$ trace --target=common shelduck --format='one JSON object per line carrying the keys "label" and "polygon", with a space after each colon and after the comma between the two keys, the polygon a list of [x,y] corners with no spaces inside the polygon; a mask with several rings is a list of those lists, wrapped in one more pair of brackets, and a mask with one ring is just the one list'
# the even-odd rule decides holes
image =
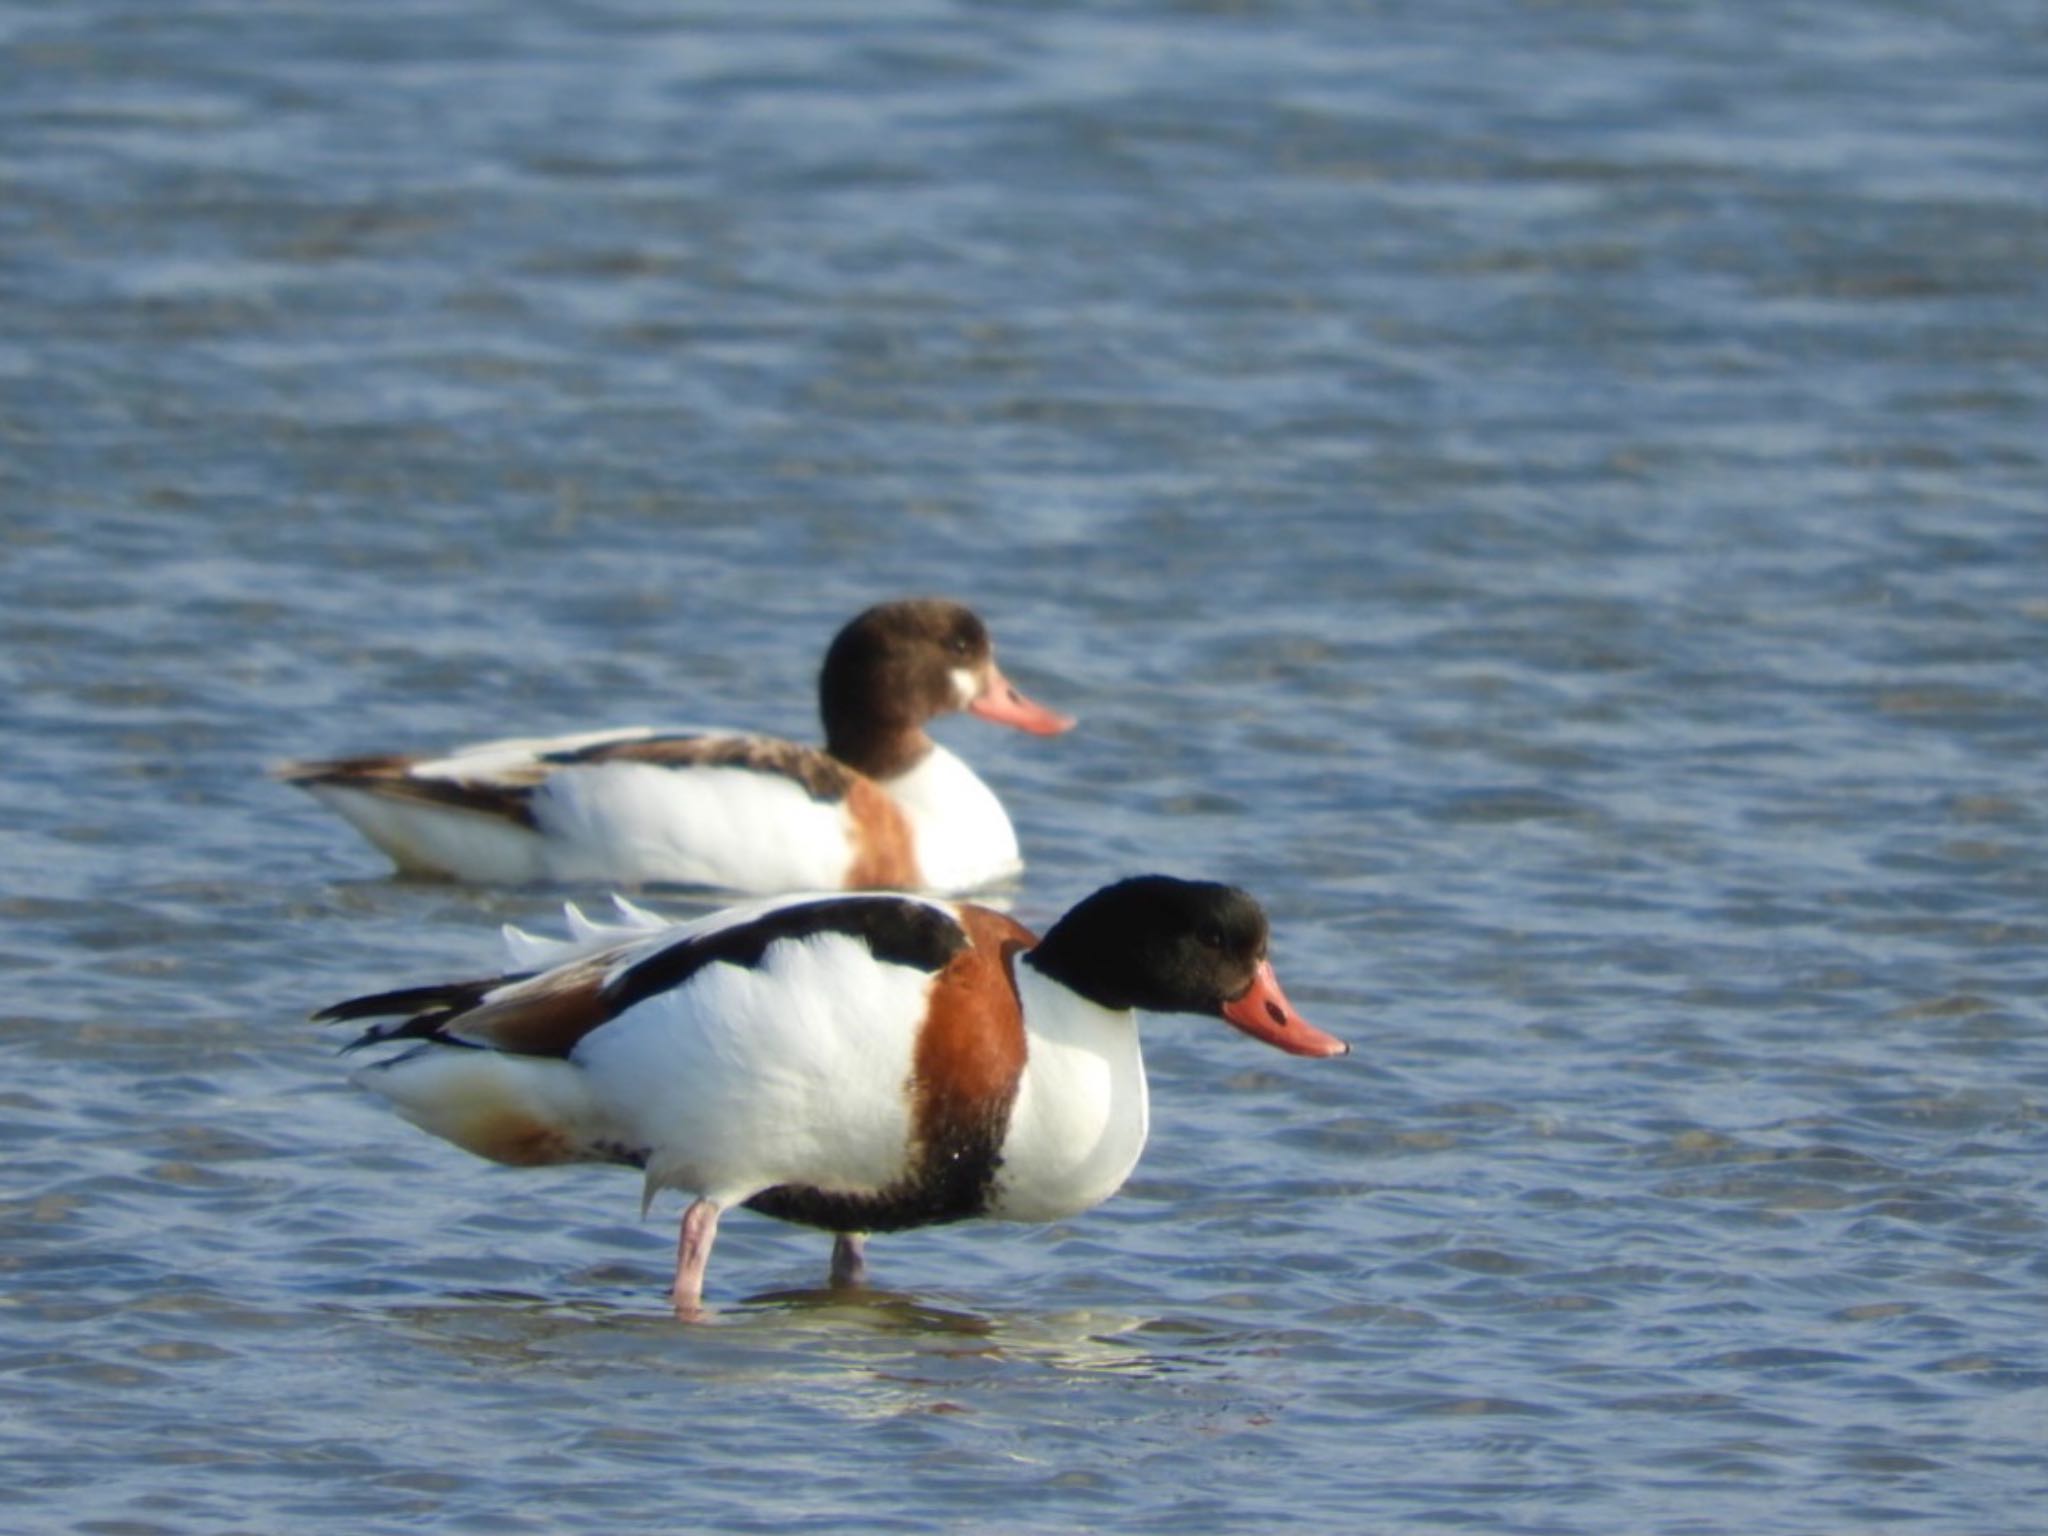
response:
{"label": "common shelduck", "polygon": [[988,907],[890,893],[827,895],[745,905],[694,921],[619,932],[586,929],[583,945],[555,948],[551,967],[361,997],[316,1014],[323,1022],[403,1016],[370,1028],[349,1045],[405,1047],[354,1076],[417,1125],[480,1156],[516,1166],[605,1161],[644,1169],[646,1199],[668,1187],[694,1197],[683,1216],[671,1299],[682,1317],[699,1314],[705,1267],[721,1213],[738,1206],[834,1233],[833,1281],[861,1278],[864,1234],[978,1217],[1043,1223],[1104,1201],[1130,1174],[1148,1133],[1147,1089],[1133,1009],[1217,1015],[1251,1036],[1298,1056],[1344,1055],[1347,1044],[1307,1023],[1285,998],[1268,958],[1268,919],[1250,895],[1225,885],[1147,875],[1090,894],[1040,938]]}
{"label": "common shelduck", "polygon": [[479,882],[600,881],[621,885],[672,884],[763,894],[852,888],[964,893],[1013,875],[1022,867],[1013,826],[996,796],[958,757],[933,741],[924,728],[935,715],[961,710],[1038,735],[1065,731],[1073,721],[1024,697],[998,669],[987,628],[974,612],[952,601],[925,599],[882,603],[842,628],[826,654],[819,680],[824,749],[748,734],[630,728],[554,738],[494,740],[438,756],[375,755],[282,764],[275,772],[337,810],[404,871]]}

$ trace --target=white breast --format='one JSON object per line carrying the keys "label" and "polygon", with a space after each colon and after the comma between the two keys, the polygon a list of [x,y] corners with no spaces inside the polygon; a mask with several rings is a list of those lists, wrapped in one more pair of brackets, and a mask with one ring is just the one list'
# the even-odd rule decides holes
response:
{"label": "white breast", "polygon": [[1022,867],[1016,834],[998,798],[958,757],[935,743],[930,753],[915,768],[881,785],[903,809],[913,829],[920,870],[926,889],[949,892],[968,891],[1018,873]]}
{"label": "white breast", "polygon": [[1016,975],[1028,1033],[1028,1058],[1006,1137],[990,1214],[1003,1219],[1046,1222],[1095,1206],[1121,1187],[1140,1155],[1149,1129],[1147,1088],[1135,1015],[1096,1006],[1019,962]]}

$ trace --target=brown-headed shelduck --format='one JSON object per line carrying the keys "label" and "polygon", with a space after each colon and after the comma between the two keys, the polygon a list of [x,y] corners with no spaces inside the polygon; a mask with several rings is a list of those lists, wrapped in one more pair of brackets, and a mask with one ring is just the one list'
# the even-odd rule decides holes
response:
{"label": "brown-headed shelduck", "polygon": [[1306,1022],[1284,996],[1268,958],[1268,921],[1254,898],[1228,886],[1153,875],[1124,880],[1087,896],[1040,938],[994,909],[879,892],[754,903],[682,924],[638,918],[630,933],[584,925],[580,944],[543,945],[510,929],[515,956],[555,963],[486,979],[416,987],[343,1002],[315,1016],[325,1022],[403,1016],[367,1029],[349,1048],[392,1044],[405,1049],[354,1074],[416,1125],[483,1157],[516,1166],[608,1161],[644,1169],[646,1198],[671,1187],[693,1197],[682,1221],[671,1299],[682,1317],[699,1314],[706,1263],[721,1214],[737,1206],[834,1233],[833,1281],[860,1279],[864,1234],[979,1217],[1042,1223],[1092,1208],[1123,1185],[1147,1138],[1147,1089],[1134,1010],[1217,1015],[1252,1037],[1299,1056],[1340,1056],[1349,1047]]}
{"label": "brown-headed shelduck", "polygon": [[967,892],[1013,875],[1022,867],[1013,827],[997,797],[962,761],[926,734],[929,720],[957,709],[1037,735],[1066,731],[1073,721],[1026,698],[1000,672],[984,621],[960,603],[922,598],[879,604],[849,621],[830,645],[819,676],[824,749],[753,735],[637,727],[555,738],[495,740],[436,756],[381,755],[283,764],[275,772],[334,808],[405,871],[476,882],[599,881],[625,885],[674,884],[762,894],[851,888]]}

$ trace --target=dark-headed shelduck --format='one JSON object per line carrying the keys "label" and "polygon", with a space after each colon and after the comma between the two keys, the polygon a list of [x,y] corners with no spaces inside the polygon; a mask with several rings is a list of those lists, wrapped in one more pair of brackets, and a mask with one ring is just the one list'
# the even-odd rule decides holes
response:
{"label": "dark-headed shelduck", "polygon": [[924,728],[935,715],[961,710],[1038,735],[1062,732],[1074,722],[1024,697],[998,670],[986,625],[971,610],[950,601],[927,599],[878,604],[844,626],[828,649],[818,682],[826,743],[822,750],[761,736],[632,728],[557,738],[496,740],[437,757],[389,755],[287,763],[276,772],[333,807],[405,871],[479,882],[596,881],[632,885],[666,883],[753,893],[879,888],[963,893],[1009,876],[1021,869],[1016,833],[996,796],[960,759],[932,740]]}
{"label": "dark-headed shelduck", "polygon": [[1260,905],[1239,889],[1154,875],[1129,879],[1089,895],[1040,939],[996,910],[897,894],[829,895],[743,906],[692,922],[619,932],[586,928],[583,946],[549,946],[553,967],[368,996],[324,1010],[323,1022],[403,1015],[364,1033],[349,1048],[390,1043],[410,1047],[354,1075],[417,1125],[478,1155],[513,1165],[606,1161],[644,1169],[646,1195],[671,1187],[694,1197],[682,1220],[672,1297],[679,1315],[699,1313],[705,1267],[721,1213],[737,1206],[835,1233],[834,1282],[860,1278],[864,1234],[979,1217],[1043,1223],[1101,1203],[1129,1176],[1148,1133],[1147,1089],[1133,1009],[1218,1015],[1245,1033],[1298,1056],[1335,1056],[1349,1047],[1306,1022],[1286,1000],[1267,957],[1268,924]]}

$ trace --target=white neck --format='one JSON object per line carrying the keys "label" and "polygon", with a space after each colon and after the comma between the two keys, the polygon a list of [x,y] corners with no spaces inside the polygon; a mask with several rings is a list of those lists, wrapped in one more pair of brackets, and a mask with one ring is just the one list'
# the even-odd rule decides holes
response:
{"label": "white neck", "polygon": [[1015,970],[1027,1035],[1028,1057],[1006,1136],[990,1214],[1005,1219],[1042,1222],[1070,1215],[1100,1203],[1120,1187],[1136,1163],[1148,1133],[1148,1100],[1136,1016],[1090,1003],[1019,958]]}
{"label": "white neck", "polygon": [[995,795],[960,759],[935,742],[919,765],[881,785],[904,811],[911,824],[924,887],[938,891],[967,891],[1012,875],[1022,867],[1014,828]]}

